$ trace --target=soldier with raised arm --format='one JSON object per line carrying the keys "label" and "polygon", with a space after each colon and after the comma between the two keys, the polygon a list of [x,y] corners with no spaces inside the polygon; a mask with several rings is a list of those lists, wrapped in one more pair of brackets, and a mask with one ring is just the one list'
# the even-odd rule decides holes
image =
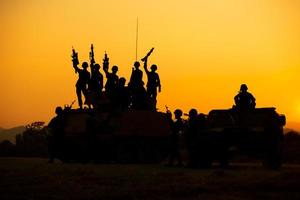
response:
{"label": "soldier with raised arm", "polygon": [[88,68],[88,64],[87,62],[83,62],[82,64],[82,68],[81,70],[78,66],[79,62],[78,58],[78,54],[73,48],[72,52],[73,52],[72,56],[73,68],[75,69],[75,73],[78,73],[79,76],[76,85],[76,92],[80,109],[82,109],[82,93],[86,99],[87,92],[87,88],[90,78],[90,74],[87,69]]}
{"label": "soldier with raised arm", "polygon": [[156,109],[156,105],[157,101],[156,99],[157,95],[157,89],[158,87],[158,91],[161,92],[161,88],[160,79],[158,73],[156,73],[157,67],[154,63],[151,67],[151,71],[148,70],[147,65],[148,58],[152,52],[154,48],[152,48],[149,52],[142,60],[143,62],[144,60],[144,69],[147,75],[148,80],[147,85],[147,92],[148,98],[149,96],[153,103],[153,108]]}
{"label": "soldier with raised arm", "polygon": [[90,62],[91,74],[91,78],[89,84],[89,90],[93,93],[97,95],[101,93],[103,88],[103,76],[100,72],[100,66],[99,64],[95,62],[94,55],[93,44],[91,45],[90,58]]}
{"label": "soldier with raised arm", "polygon": [[106,53],[105,52],[105,56],[103,60],[103,69],[106,75],[107,80],[105,86],[105,91],[109,98],[113,101],[114,99],[115,93],[119,83],[119,78],[117,74],[118,68],[117,66],[113,66],[112,68],[112,72],[111,73],[107,70],[109,70],[109,59]]}

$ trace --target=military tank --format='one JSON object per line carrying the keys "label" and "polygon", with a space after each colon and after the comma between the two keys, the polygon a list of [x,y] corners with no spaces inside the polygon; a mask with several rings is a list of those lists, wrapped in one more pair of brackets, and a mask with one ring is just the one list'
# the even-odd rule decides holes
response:
{"label": "military tank", "polygon": [[120,112],[97,111],[92,109],[65,109],[63,119],[64,117],[63,133],[64,137],[62,146],[59,150],[56,157],[60,159],[64,162],[69,162],[73,161],[86,162],[90,161],[101,162],[134,163],[152,163],[159,162],[167,156],[167,147],[170,130],[169,124],[164,113],[154,111],[142,110],[132,110]]}
{"label": "military tank", "polygon": [[204,167],[210,167],[213,161],[218,160],[221,166],[226,167],[228,164],[230,158],[235,155],[246,155],[261,159],[265,165],[271,168],[278,169],[281,165],[281,157],[283,141],[283,127],[286,123],[285,116],[277,113],[275,108],[257,108],[243,111],[237,109],[217,110],[213,110],[208,113],[207,120],[206,129],[198,134],[197,143],[197,151],[199,166]]}

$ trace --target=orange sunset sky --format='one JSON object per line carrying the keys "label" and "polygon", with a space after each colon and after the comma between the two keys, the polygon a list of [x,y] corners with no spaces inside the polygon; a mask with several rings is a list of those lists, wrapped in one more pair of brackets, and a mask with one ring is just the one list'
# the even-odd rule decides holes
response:
{"label": "orange sunset sky", "polygon": [[192,106],[205,113],[214,108],[230,108],[233,104],[233,98],[239,89],[240,83],[247,83],[250,92],[255,95],[258,107],[276,107],[278,112],[286,114],[288,122],[300,122],[300,1],[295,0],[171,0],[6,0],[0,0],[0,23],[1,27],[0,38],[0,89],[1,93],[0,104],[0,127],[8,128],[40,120],[48,122],[53,115],[56,106],[67,104],[76,99],[75,88],[77,77],[73,69],[70,55],[72,45],[78,51],[80,62],[88,60],[90,44],[94,43],[96,60],[102,65],[102,58],[106,50],[110,58],[110,65],[119,65],[119,76],[124,76],[129,79],[132,65],[135,60],[135,51],[136,19],[139,18],[139,35],[138,52],[139,58],[143,57],[151,47],[156,47],[148,62],[157,64],[162,83],[162,92],[158,97],[158,106],[161,111],[165,111],[164,105],[168,105],[170,109],[180,108],[187,112]]}

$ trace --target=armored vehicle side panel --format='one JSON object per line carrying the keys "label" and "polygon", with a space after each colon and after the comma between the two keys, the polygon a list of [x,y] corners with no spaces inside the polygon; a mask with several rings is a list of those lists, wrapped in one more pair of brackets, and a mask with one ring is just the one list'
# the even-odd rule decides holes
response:
{"label": "armored vehicle side panel", "polygon": [[64,148],[61,149],[60,158],[65,161],[76,160],[86,161],[91,160],[102,162],[157,162],[164,158],[167,154],[167,149],[168,137],[170,133],[170,128],[168,122],[164,113],[148,111],[132,111],[115,113],[101,112],[97,112],[90,110],[70,110],[64,114],[65,121],[64,128]]}
{"label": "armored vehicle side panel", "polygon": [[218,159],[221,165],[226,166],[231,155],[235,154],[239,154],[253,156],[257,158],[263,159],[265,164],[273,168],[278,168],[281,164],[281,157],[283,134],[283,127],[285,124],[285,117],[277,113],[274,108],[260,108],[246,111],[241,111],[233,109],[225,110],[212,110],[207,117],[207,126],[206,130],[199,134],[198,142],[199,162],[204,166],[210,166],[213,160]]}

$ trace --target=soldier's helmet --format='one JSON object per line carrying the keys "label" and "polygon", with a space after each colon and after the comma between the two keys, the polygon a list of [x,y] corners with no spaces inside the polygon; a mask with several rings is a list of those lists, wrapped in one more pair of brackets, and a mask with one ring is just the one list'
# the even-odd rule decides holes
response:
{"label": "soldier's helmet", "polygon": [[88,68],[88,63],[87,62],[83,62],[82,64],[82,68],[84,68],[84,69]]}
{"label": "soldier's helmet", "polygon": [[135,61],[134,66],[135,68],[139,68],[140,67],[140,63],[137,61]]}
{"label": "soldier's helmet", "polygon": [[95,64],[94,66],[96,70],[99,70],[100,69],[100,65],[99,64]]}
{"label": "soldier's helmet", "polygon": [[193,108],[189,111],[189,118],[196,118],[198,114],[197,110]]}
{"label": "soldier's helmet", "polygon": [[121,86],[125,86],[126,80],[124,77],[121,77],[119,80],[119,85]]}
{"label": "soldier's helmet", "polygon": [[182,112],[183,114],[182,110],[178,109],[177,108],[174,112],[175,116],[182,116]]}
{"label": "soldier's helmet", "polygon": [[57,108],[56,106],[55,113],[58,115],[62,114],[63,110],[62,107],[58,106]]}
{"label": "soldier's helmet", "polygon": [[157,69],[157,65],[153,64],[151,67],[151,69],[152,71],[156,71]]}
{"label": "soldier's helmet", "polygon": [[246,84],[242,84],[240,87],[240,91],[247,91],[248,89],[248,88]]}
{"label": "soldier's helmet", "polygon": [[117,66],[113,66],[112,68],[112,72],[115,73],[118,71],[118,67]]}

